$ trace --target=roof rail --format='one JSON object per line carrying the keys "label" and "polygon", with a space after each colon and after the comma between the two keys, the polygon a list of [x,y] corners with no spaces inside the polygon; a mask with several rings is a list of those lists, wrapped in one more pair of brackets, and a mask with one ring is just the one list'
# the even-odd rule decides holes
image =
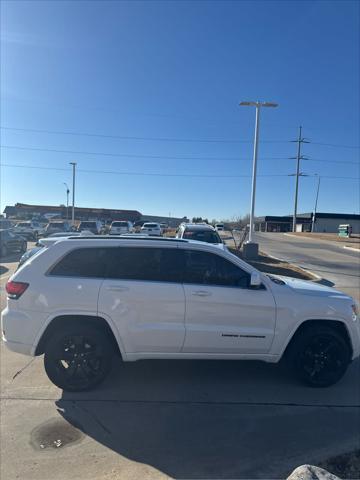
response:
{"label": "roof rail", "polygon": [[90,236],[81,236],[67,237],[68,239],[73,240],[82,240],[86,239],[93,240],[99,239],[100,240],[146,240],[154,241],[171,242],[177,242],[188,243],[188,240],[184,239],[164,237],[149,236],[143,235],[144,236],[136,235],[109,235],[105,236],[95,235]]}

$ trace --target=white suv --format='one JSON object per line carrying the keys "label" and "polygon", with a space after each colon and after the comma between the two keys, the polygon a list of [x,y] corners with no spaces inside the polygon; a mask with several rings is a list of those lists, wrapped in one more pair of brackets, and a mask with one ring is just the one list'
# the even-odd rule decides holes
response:
{"label": "white suv", "polygon": [[31,257],[9,280],[6,286],[8,298],[7,306],[2,313],[2,332],[5,343],[13,351],[32,356],[44,354],[45,369],[51,381],[64,390],[77,391],[90,389],[102,381],[109,372],[114,354],[119,354],[124,362],[142,359],[238,359],[277,362],[284,358],[302,380],[315,387],[329,386],[342,378],[351,360],[360,355],[360,333],[358,307],[352,298],[331,288],[310,282],[265,275],[227,251],[208,243],[182,240],[135,237],[70,238],[60,241]]}
{"label": "white suv", "polygon": [[119,235],[124,234],[133,233],[133,226],[132,222],[128,221],[113,221],[111,224],[109,232],[110,235]]}
{"label": "white suv", "polygon": [[145,235],[156,236],[161,236],[162,233],[160,224],[158,223],[145,222],[141,228],[140,233]]}

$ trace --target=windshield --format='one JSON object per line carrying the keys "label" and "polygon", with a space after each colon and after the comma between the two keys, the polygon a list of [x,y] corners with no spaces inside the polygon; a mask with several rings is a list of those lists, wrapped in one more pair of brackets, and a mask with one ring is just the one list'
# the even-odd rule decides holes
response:
{"label": "windshield", "polygon": [[17,226],[14,228],[19,227],[25,227],[30,228],[31,226],[31,224],[26,222],[21,222],[15,225]]}

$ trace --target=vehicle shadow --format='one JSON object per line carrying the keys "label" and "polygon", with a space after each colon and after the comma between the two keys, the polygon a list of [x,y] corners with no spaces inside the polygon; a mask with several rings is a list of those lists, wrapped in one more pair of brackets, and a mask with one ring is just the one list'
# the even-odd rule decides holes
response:
{"label": "vehicle shadow", "polygon": [[[322,460],[325,452],[336,452],[339,446],[358,441],[359,401],[352,377],[345,382],[345,395],[343,382],[329,389],[313,389],[301,386],[284,371],[283,367],[257,362],[211,361],[144,361],[127,364],[117,362],[112,373],[105,383],[95,391],[79,394],[65,393],[56,403],[60,414],[69,422],[97,441],[130,460],[149,465],[174,478],[285,478],[298,465]],[[348,403],[347,408],[339,408],[338,404],[344,402],[344,396]]]}

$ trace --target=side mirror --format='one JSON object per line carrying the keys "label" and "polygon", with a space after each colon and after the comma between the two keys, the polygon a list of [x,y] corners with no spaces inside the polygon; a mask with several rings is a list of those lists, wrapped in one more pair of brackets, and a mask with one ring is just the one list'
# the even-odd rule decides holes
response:
{"label": "side mirror", "polygon": [[251,274],[250,283],[250,287],[255,288],[260,287],[262,282],[261,281],[261,277],[259,273],[260,272],[252,272]]}

